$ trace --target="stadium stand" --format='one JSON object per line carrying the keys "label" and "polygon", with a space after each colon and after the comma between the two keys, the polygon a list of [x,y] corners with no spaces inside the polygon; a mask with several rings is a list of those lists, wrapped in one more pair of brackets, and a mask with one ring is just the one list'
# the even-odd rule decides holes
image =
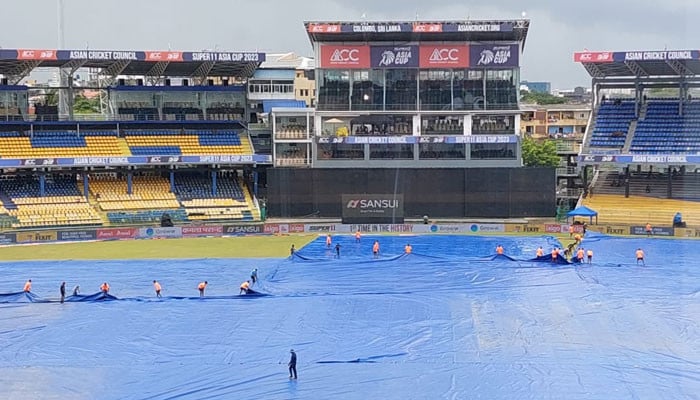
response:
{"label": "stadium stand", "polygon": [[212,195],[213,189],[211,180],[204,175],[192,173],[193,174],[177,174],[175,180],[175,186],[176,192],[184,207],[190,220],[229,220],[250,221],[261,218],[254,201],[246,189],[239,181],[236,174],[222,173],[217,181],[217,195]]}
{"label": "stadium stand", "polygon": [[72,131],[57,131],[35,132],[31,135],[14,132],[0,132],[0,157],[9,158],[60,157],[89,156],[109,156],[122,154],[115,131],[92,131],[79,133]]}
{"label": "stadium stand", "polygon": [[688,102],[684,104],[682,115],[680,110],[681,100],[677,98],[673,99],[661,99],[649,100],[642,108],[642,113],[645,117],[639,119],[630,148],[631,153],[642,154],[684,154],[700,152],[700,102]]}
{"label": "stadium stand", "polygon": [[253,155],[253,150],[249,138],[245,135],[240,135],[237,131],[231,130],[129,130],[124,132],[124,136],[132,154],[137,155],[213,155],[218,154]]}
{"label": "stadium stand", "polygon": [[102,225],[103,221],[99,215],[78,191],[75,180],[70,177],[55,177],[47,174],[44,197],[40,193],[40,185],[37,179],[33,177],[4,177],[0,182],[2,190],[3,203],[8,215],[16,219],[12,224],[12,228],[41,227],[79,225]]}
{"label": "stadium stand", "polygon": [[638,196],[625,197],[624,195],[597,194],[585,199],[583,204],[598,212],[598,224],[625,225],[643,225],[648,222],[654,226],[668,226],[672,225],[674,215],[682,210],[684,221],[690,226],[700,226],[700,202],[685,201],[673,199],[656,199],[650,202],[648,197]]}
{"label": "stadium stand", "polygon": [[611,148],[620,149],[624,146],[631,122],[636,119],[635,114],[635,105],[634,100],[612,99],[603,101],[597,111],[594,128],[591,136],[590,147],[609,149]]}

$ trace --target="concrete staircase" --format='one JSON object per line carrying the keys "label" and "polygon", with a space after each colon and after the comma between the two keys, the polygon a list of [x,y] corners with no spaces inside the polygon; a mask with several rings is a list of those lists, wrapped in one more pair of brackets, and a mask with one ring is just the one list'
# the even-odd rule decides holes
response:
{"label": "concrete staircase", "polygon": [[125,139],[126,138],[118,138],[118,147],[122,155],[127,156],[131,156],[132,154],[130,148]]}

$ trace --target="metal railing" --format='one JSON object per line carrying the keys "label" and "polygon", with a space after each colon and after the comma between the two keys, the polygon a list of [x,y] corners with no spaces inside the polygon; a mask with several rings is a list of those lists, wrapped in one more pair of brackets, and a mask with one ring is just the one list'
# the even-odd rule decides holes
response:
{"label": "metal railing", "polygon": [[578,172],[576,167],[572,167],[568,166],[570,167],[560,167],[556,168],[556,174],[557,176],[568,175],[578,175]]}

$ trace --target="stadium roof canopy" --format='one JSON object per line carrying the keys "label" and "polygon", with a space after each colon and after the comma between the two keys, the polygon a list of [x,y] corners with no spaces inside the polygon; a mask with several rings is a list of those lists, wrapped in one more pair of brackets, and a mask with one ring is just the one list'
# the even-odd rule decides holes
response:
{"label": "stadium roof canopy", "polygon": [[172,77],[250,77],[265,59],[265,54],[256,52],[213,52],[209,51],[195,52],[169,51],[97,50],[17,49],[0,49],[0,73],[9,79],[11,84],[17,83],[34,69],[47,67],[64,68],[75,70],[79,68],[101,68],[104,74],[112,76],[121,75]]}
{"label": "stadium roof canopy", "polygon": [[525,19],[517,20],[481,20],[447,21],[347,21],[308,21],[304,23],[311,43],[322,42],[382,42],[393,41],[397,42],[420,41],[432,42],[443,41],[485,42],[490,41],[516,41],[524,44],[529,27],[530,21]]}
{"label": "stadium roof canopy", "polygon": [[636,78],[669,77],[684,77],[700,75],[700,50],[663,50],[661,51],[633,51],[615,52],[587,51],[574,53],[574,61],[582,64],[589,74],[594,78],[632,77]]}

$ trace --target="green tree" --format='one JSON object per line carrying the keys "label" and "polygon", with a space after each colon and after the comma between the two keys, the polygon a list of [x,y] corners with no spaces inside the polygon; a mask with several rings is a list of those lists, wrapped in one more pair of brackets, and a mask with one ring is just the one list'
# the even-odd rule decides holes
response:
{"label": "green tree", "polygon": [[531,103],[542,105],[559,104],[563,104],[567,102],[565,98],[552,95],[548,93],[543,93],[531,92],[523,90],[525,91],[521,91],[521,102],[526,103],[533,104]]}
{"label": "green tree", "polygon": [[530,167],[557,167],[560,162],[560,157],[556,151],[556,145],[554,141],[550,140],[546,140],[539,142],[529,137],[525,137],[522,141],[522,156],[524,165]]}
{"label": "green tree", "polygon": [[79,114],[86,114],[99,113],[100,109],[99,98],[92,99],[88,99],[82,95],[76,95],[74,99],[73,108],[74,113]]}

